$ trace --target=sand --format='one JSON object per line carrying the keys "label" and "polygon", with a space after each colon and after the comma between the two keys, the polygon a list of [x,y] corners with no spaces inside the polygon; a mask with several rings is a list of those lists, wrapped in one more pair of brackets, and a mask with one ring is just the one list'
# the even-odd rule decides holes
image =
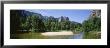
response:
{"label": "sand", "polygon": [[50,32],[40,33],[45,36],[50,36],[61,35],[73,35],[73,32],[71,31],[62,31],[58,32]]}

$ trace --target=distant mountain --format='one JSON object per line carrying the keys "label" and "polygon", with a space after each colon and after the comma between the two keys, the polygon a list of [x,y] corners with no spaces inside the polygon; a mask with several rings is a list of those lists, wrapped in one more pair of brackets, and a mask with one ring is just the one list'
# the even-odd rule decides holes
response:
{"label": "distant mountain", "polygon": [[21,15],[22,16],[26,16],[24,17],[29,16],[33,16],[33,15],[37,16],[42,17],[42,15],[38,13],[31,12],[23,10],[19,10]]}

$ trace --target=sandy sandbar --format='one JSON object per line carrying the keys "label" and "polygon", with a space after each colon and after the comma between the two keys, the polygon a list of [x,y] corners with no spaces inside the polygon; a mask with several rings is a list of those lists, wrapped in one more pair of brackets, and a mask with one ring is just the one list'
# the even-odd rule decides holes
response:
{"label": "sandy sandbar", "polygon": [[58,32],[50,32],[40,33],[45,36],[49,36],[60,35],[73,35],[73,32],[71,31],[62,31]]}

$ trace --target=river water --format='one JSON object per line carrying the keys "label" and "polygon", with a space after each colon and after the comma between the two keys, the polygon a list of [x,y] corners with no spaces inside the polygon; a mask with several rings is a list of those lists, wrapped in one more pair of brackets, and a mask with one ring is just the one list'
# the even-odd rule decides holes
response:
{"label": "river water", "polygon": [[83,39],[83,37],[84,33],[82,32],[78,34],[74,34],[74,35],[69,38],[71,39]]}

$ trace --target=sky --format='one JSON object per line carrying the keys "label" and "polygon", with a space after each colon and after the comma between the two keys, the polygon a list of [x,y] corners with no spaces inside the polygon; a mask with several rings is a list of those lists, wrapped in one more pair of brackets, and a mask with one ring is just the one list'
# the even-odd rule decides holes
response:
{"label": "sky", "polygon": [[78,10],[74,9],[25,9],[28,11],[36,13],[39,13],[44,16],[52,16],[56,18],[63,16],[69,17],[69,20],[72,21],[78,22],[81,23],[89,17],[91,13],[91,10],[87,9],[79,9],[81,10],[77,9]]}

